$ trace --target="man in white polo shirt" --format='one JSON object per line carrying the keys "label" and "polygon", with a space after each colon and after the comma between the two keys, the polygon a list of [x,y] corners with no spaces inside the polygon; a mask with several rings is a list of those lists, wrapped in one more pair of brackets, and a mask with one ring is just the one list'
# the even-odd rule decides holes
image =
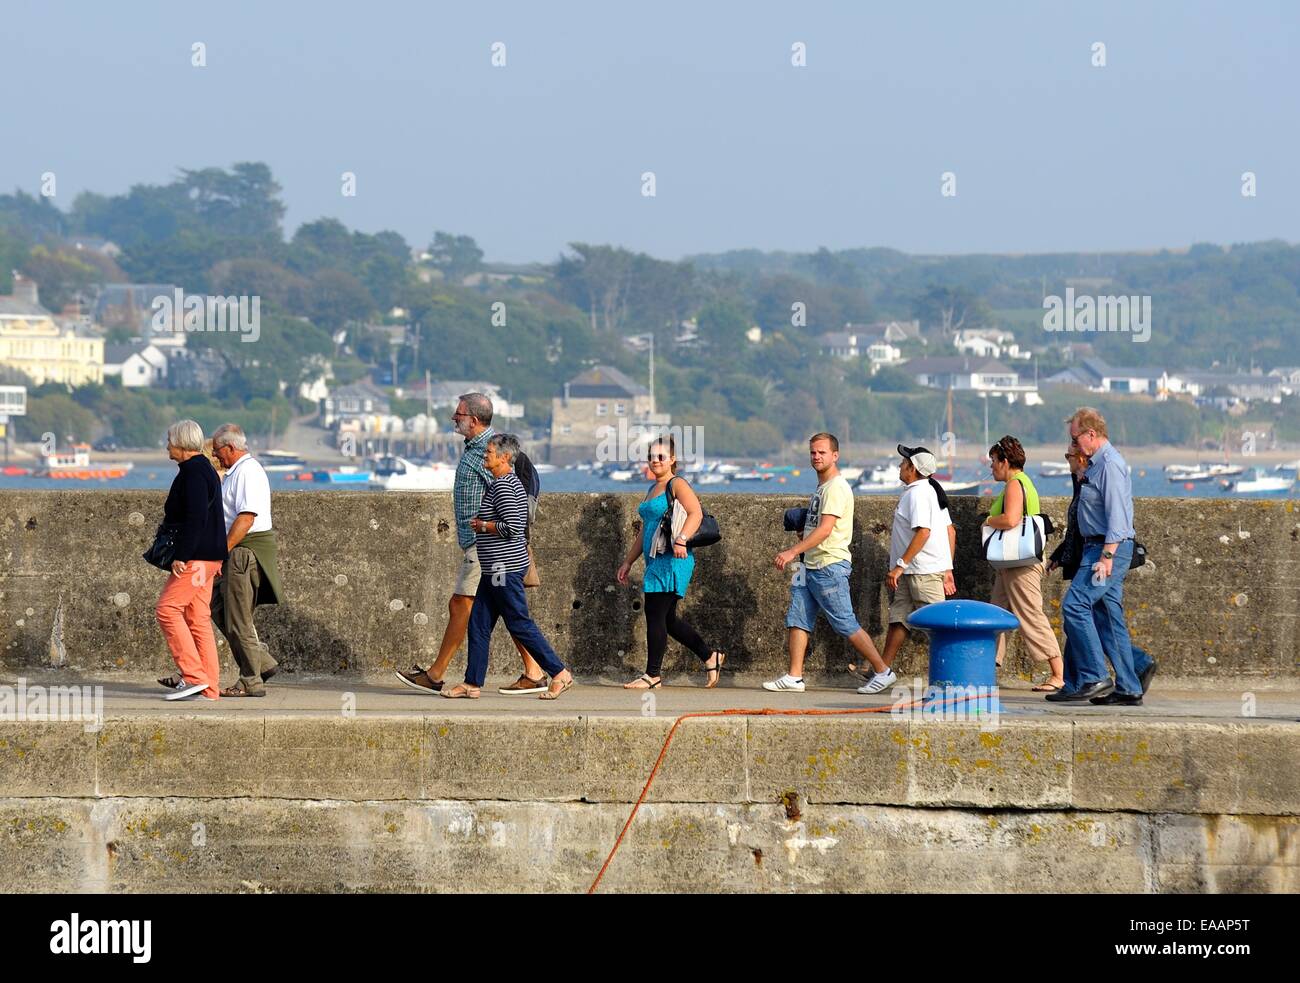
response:
{"label": "man in white polo shirt", "polygon": [[227,532],[228,557],[213,588],[212,619],[228,641],[240,671],[239,681],[221,692],[225,697],[263,697],[266,692],[264,682],[277,672],[277,663],[257,634],[253,615],[257,604],[278,604],[283,595],[278,572],[276,540],[272,529],[270,484],[264,468],[247,451],[246,436],[236,424],[224,424],[213,433],[213,452],[226,470],[222,485],[222,500]]}

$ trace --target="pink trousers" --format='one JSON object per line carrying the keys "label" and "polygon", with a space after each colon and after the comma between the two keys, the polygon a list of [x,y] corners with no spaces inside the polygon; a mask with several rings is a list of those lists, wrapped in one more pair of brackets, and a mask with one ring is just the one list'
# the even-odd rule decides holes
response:
{"label": "pink trousers", "polygon": [[207,683],[203,696],[215,699],[220,697],[218,657],[211,618],[210,607],[214,579],[220,574],[223,562],[214,560],[191,560],[186,563],[185,574],[170,574],[156,605],[156,616],[177,667],[187,684]]}

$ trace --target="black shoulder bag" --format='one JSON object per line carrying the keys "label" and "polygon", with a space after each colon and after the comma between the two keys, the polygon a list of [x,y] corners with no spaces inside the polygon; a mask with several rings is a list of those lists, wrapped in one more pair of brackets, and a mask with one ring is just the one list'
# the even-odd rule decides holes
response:
{"label": "black shoulder bag", "polygon": [[[715,517],[707,511],[703,511],[702,520],[696,532],[686,544],[687,549],[695,549],[717,544],[722,539],[719,525]],[[668,498],[668,505],[661,521],[661,529],[671,547],[673,542],[672,529],[673,510],[675,499],[671,490],[673,481],[677,480],[677,476],[670,478],[665,490]]]}
{"label": "black shoulder bag", "polygon": [[[170,573],[175,557],[176,544],[183,523],[173,523],[163,522],[157,527],[153,544],[141,555],[148,563]],[[204,515],[205,520],[217,496],[213,495],[209,500]]]}

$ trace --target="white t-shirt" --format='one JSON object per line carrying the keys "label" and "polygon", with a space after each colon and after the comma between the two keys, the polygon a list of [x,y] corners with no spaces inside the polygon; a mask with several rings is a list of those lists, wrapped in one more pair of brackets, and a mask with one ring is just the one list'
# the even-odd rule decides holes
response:
{"label": "white t-shirt", "polygon": [[256,516],[248,532],[254,533],[272,530],[270,485],[266,472],[260,463],[246,452],[226,474],[222,484],[222,498],[226,529],[228,535],[240,512],[251,512]]}
{"label": "white t-shirt", "polygon": [[942,573],[952,569],[952,559],[947,530],[951,523],[948,511],[940,508],[936,494],[927,480],[921,479],[908,484],[900,497],[895,513],[891,531],[890,560],[891,569],[897,566],[909,546],[917,528],[928,528],[931,532],[923,548],[903,570],[907,575],[919,574]]}

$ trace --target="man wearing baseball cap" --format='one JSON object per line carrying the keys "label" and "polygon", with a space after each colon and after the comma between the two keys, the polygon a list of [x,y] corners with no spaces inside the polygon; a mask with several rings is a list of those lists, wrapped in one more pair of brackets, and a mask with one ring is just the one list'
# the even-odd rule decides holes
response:
{"label": "man wearing baseball cap", "polygon": [[895,511],[891,532],[889,572],[885,582],[891,592],[885,648],[881,658],[889,668],[907,636],[906,619],[911,612],[925,605],[945,600],[945,587],[953,567],[952,544],[954,530],[946,509],[940,506],[935,483],[929,479],[938,468],[934,455],[925,447],[908,447],[901,444],[896,448],[901,457],[900,478],[906,485]]}

